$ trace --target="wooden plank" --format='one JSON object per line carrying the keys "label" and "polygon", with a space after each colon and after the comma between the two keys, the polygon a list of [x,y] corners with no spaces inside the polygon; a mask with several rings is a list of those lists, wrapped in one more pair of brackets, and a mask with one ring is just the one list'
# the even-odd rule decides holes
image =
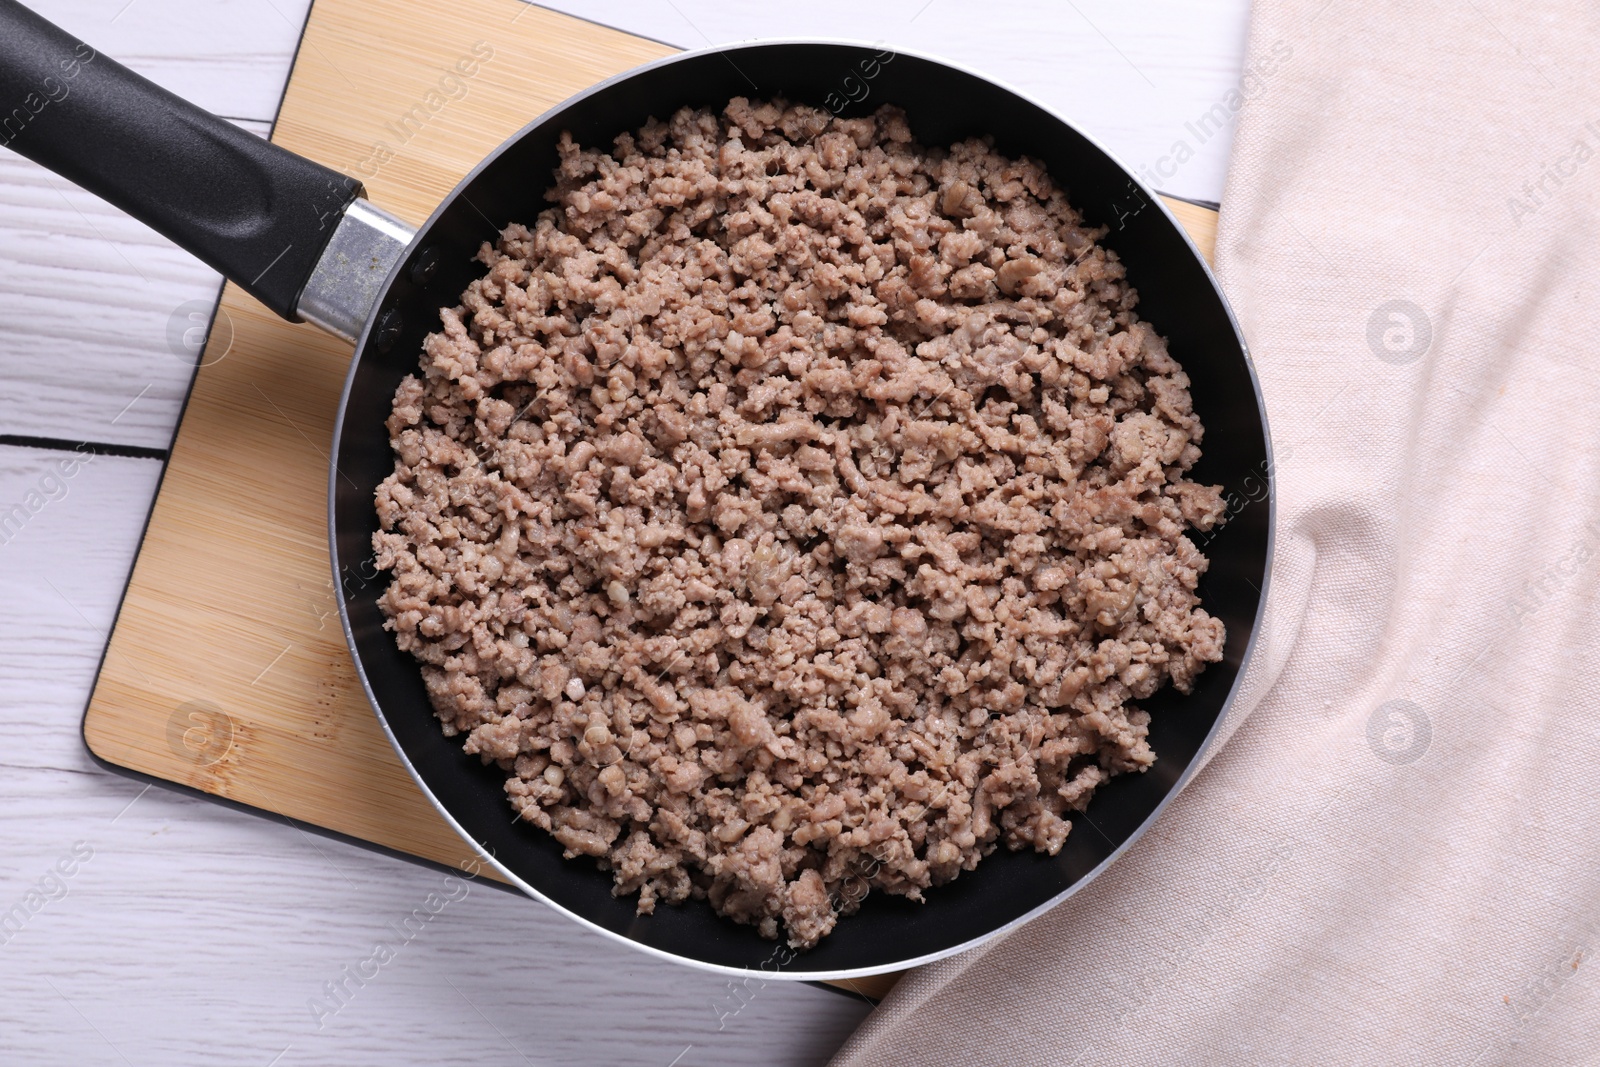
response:
{"label": "wooden plank", "polygon": [[[0,341],[0,427],[8,434],[166,449],[194,372],[195,352],[169,336],[174,317],[189,326],[188,314],[208,316],[221,284],[220,276],[140,223],[43,168],[9,152],[0,152],[0,320],[7,326]],[[248,121],[240,126],[264,136],[269,123]]]}
{"label": "wooden plank", "polygon": [[[169,344],[169,320],[215,305],[221,277],[140,223],[21,157],[0,151],[0,320],[7,325],[0,346],[0,429],[9,434],[166,449],[193,374],[193,353]],[[189,3],[160,0],[28,0],[29,7],[128,67],[250,131],[264,136],[277,109],[310,0],[211,0],[202,15]]]}
{"label": "wooden plank", "polygon": [[[2,756],[8,787],[12,773],[51,767],[75,767],[77,761],[62,757],[69,750],[86,762],[68,726],[93,681],[96,664],[115,615],[118,590],[138,546],[139,522],[161,473],[158,461],[27,448],[0,448],[0,574],[9,608],[0,629],[0,706],[8,711],[3,723],[7,739]],[[8,803],[0,804],[0,815],[37,821],[46,810]],[[12,658],[18,648],[28,653]]]}
{"label": "wooden plank", "polygon": [[[328,442],[350,347],[310,328],[282,323],[230,285],[223,293],[220,316],[227,326],[213,332],[87,716],[84,733],[93,751],[110,762],[443,863],[460,864],[471,852],[425,801],[391,750],[359,689],[337,622],[327,556],[324,500]],[[434,0],[392,0],[380,8],[360,0],[322,0],[313,9],[274,138],[294,150],[364,177],[375,202],[419,222],[477,160],[540,111],[602,78],[672,51],[667,47],[512,0],[455,0],[444,19]],[[475,71],[380,168],[366,163],[385,128],[419,105],[447,72],[470,67]],[[886,977],[852,986],[875,996],[893,979]]]}
{"label": "wooden plank", "polygon": [[176,0],[27,0],[26,6],[118,62],[201,107],[228,118],[271,122],[280,102],[289,62],[296,50],[311,0],[207,0],[202,4]]}

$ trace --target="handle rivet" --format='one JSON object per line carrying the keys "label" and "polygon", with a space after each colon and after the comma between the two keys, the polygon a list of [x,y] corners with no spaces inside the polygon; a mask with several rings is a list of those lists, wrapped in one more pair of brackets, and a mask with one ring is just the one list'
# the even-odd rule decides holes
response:
{"label": "handle rivet", "polygon": [[440,257],[437,247],[430,246],[421,250],[415,262],[410,270],[410,280],[417,285],[426,284],[436,272]]}
{"label": "handle rivet", "polygon": [[385,353],[392,349],[399,337],[402,325],[402,315],[395,309],[391,308],[382,313],[373,330],[373,345],[377,352]]}

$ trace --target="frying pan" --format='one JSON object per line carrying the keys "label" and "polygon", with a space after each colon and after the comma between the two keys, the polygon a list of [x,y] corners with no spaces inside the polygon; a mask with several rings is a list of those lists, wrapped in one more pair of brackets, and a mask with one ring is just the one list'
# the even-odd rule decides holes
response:
{"label": "frying pan", "polygon": [[[1264,412],[1242,336],[1209,271],[1185,234],[1154,194],[1090,138],[1018,92],[936,58],[843,41],[763,41],[681,54],[629,71],[570,99],[520,130],[469,174],[416,230],[365,200],[360,182],[238,130],[123,68],[11,0],[0,0],[0,141],[111,202],[188,249],[286,319],[310,322],[356,343],[336,423],[329,482],[330,553],[345,633],[364,690],[400,757],[441,814],[509,881],[581,922],[651,953],[710,969],[812,979],[869,975],[936,959],[1018,925],[1080,888],[1134,841],[1187,780],[1224,714],[1250,652],[1267,581],[1272,531],[1272,470]],[[371,591],[347,577],[373,574],[374,489],[394,468],[384,423],[398,382],[415,368],[422,340],[482,268],[471,257],[507,223],[532,220],[544,203],[563,129],[584,145],[601,145],[683,105],[719,106],[736,95],[778,96],[856,116],[889,101],[904,107],[917,140],[931,146],[989,134],[1001,152],[1040,159],[1090,222],[1111,227],[1105,242],[1120,255],[1141,295],[1140,314],[1166,336],[1192,379],[1192,396],[1209,432],[1193,478],[1227,488],[1233,516],[1203,547],[1212,562],[1199,590],[1205,608],[1228,627],[1223,661],[1205,671],[1191,695],[1165,690],[1147,701],[1155,766],[1104,785],[1055,857],[1001,849],[918,904],[876,892],[816,948],[796,955],[694,902],[641,917],[590,859],[566,861],[553,838],[511,818],[501,774],[440,733],[414,661],[397,648]]]}

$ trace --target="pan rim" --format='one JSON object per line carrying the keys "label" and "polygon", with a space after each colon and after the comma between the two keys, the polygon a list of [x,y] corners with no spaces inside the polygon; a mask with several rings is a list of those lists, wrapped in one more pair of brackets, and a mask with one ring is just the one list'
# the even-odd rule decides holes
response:
{"label": "pan rim", "polygon": [[[338,402],[328,471],[327,524],[331,566],[340,620],[348,651],[365,697],[391,747],[430,804],[482,860],[519,891],[606,938],[657,958],[716,974],[743,977],[756,969],[718,964],[658,948],[605,927],[553,900],[500,862],[486,846],[473,837],[438,798],[405,752],[372,688],[359,652],[342,584],[336,509],[340,445],[357,371],[374,328],[377,313],[414,250],[446,212],[482,172],[534,130],[577,103],[646,72],[709,55],[725,55],[774,46],[810,46],[882,49],[885,43],[846,38],[776,37],[750,39],[678,52],[625,70],[560,101],[514,132],[466,173],[418,228],[379,290],[381,294],[357,339]],[[1212,725],[1183,772],[1132,833],[1096,865],[1055,896],[992,930],[956,945],[907,959],[852,968],[799,971],[761,968],[763,978],[792,981],[825,981],[869,977],[919,967],[994,941],[1054,909],[1095,880],[1151,829],[1215,753],[1211,750],[1221,726],[1231,715],[1258,643],[1271,589],[1277,530],[1276,468],[1270,428],[1259,376],[1238,319],[1209,264],[1165,202],[1122,159],[1077,124],[1007,82],[971,67],[922,50],[890,48],[894,55],[912,57],[985,82],[1052,117],[1097,149],[1159,210],[1167,226],[1176,233],[1202,271],[1233,332],[1248,377],[1263,438],[1267,512],[1265,554],[1259,598],[1237,671]]]}

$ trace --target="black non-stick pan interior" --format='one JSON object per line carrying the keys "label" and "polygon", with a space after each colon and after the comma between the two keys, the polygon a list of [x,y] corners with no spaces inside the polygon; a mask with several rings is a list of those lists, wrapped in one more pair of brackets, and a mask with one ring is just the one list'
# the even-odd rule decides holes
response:
{"label": "black non-stick pan interior", "polygon": [[1088,220],[1112,227],[1105,242],[1121,256],[1140,295],[1139,313],[1169,338],[1172,353],[1190,373],[1195,404],[1207,430],[1196,480],[1223,485],[1241,506],[1228,525],[1204,544],[1212,565],[1200,588],[1204,607],[1228,627],[1224,662],[1209,667],[1190,696],[1164,691],[1148,702],[1156,763],[1146,774],[1121,776],[1101,789],[1057,856],[1000,850],[919,905],[876,892],[816,948],[784,963],[785,974],[814,975],[883,970],[947,952],[1011,924],[1077,885],[1138,834],[1185,774],[1220,719],[1243,664],[1265,586],[1270,530],[1268,446],[1259,398],[1240,335],[1210,277],[1174,221],[1103,150],[1044,109],[982,78],[934,60],[902,53],[884,63],[879,47],[840,43],[771,42],[687,55],[633,73],[567,103],[514,137],[465,181],[429,222],[391,279],[391,287],[360,344],[340,425],[333,484],[334,558],[360,670],[397,744],[438,804],[512,875],[579,918],[655,951],[718,967],[773,969],[778,946],[696,902],[636,917],[633,898],[613,898],[611,877],[588,859],[564,860],[558,843],[532,826],[513,823],[501,773],[441,734],[413,660],[397,649],[375,601],[385,580],[372,569],[373,491],[394,466],[384,424],[397,383],[416,368],[420,342],[481,268],[471,257],[508,222],[530,222],[544,206],[562,130],[586,145],[600,144],[686,105],[719,107],[733,96],[774,97],[823,107],[867,92],[842,112],[865,114],[886,102],[903,107],[918,140],[929,147],[989,134],[1003,153],[1039,158]]}

